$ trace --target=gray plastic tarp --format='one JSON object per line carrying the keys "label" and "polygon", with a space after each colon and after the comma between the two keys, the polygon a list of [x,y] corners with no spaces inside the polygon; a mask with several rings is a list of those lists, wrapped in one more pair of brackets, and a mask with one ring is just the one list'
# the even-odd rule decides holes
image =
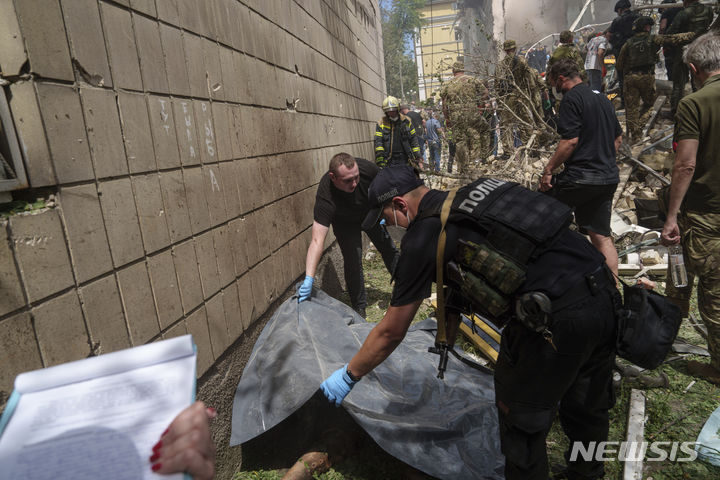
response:
{"label": "gray plastic tarp", "polygon": [[[433,318],[412,326],[401,344],[384,363],[362,379],[345,399],[342,405],[362,428],[387,452],[419,470],[441,479],[502,479],[504,460],[499,447],[498,422],[491,374],[471,367],[451,355],[444,380],[437,379],[438,356],[427,351],[435,339],[429,331],[436,326]],[[320,291],[315,291],[311,300],[299,304],[295,296],[280,306],[259,337],[237,388],[233,408],[231,445],[241,444],[271,429],[298,409],[315,394],[324,379],[352,358],[374,325],[366,322],[345,305]]]}

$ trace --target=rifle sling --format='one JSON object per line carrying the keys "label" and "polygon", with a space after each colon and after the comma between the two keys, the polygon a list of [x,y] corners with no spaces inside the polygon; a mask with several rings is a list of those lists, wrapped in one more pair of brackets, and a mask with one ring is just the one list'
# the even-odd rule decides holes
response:
{"label": "rifle sling", "polygon": [[440,217],[441,223],[441,228],[439,237],[436,258],[436,276],[437,298],[437,328],[436,343],[441,344],[447,344],[447,340],[445,318],[445,301],[443,285],[444,256],[446,243],[446,233],[445,228],[455,196],[458,189],[456,188],[449,191],[446,199],[443,204]]}

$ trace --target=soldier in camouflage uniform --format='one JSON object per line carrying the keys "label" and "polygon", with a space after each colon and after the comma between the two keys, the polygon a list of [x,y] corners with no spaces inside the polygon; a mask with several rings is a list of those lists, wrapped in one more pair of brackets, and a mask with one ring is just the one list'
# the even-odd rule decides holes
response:
{"label": "soldier in camouflage uniform", "polygon": [[547,71],[549,71],[552,65],[556,62],[563,59],[571,59],[577,63],[581,78],[585,81],[587,81],[587,76],[584,67],[584,60],[577,47],[575,47],[573,33],[570,31],[563,31],[560,35],[560,44],[551,55],[547,67]]}
{"label": "soldier in camouflage uniform", "polygon": [[504,155],[509,154],[514,148],[515,133],[523,144],[527,142],[533,130],[532,126],[542,122],[542,103],[544,87],[540,81],[536,71],[530,67],[524,57],[516,54],[517,48],[515,41],[510,39],[504,42],[503,47],[506,55],[499,65],[495,83],[500,111],[501,139]]}
{"label": "soldier in camouflage uniform", "polygon": [[[686,33],[674,35],[653,35],[649,33],[654,21],[650,16],[641,16],[634,21],[633,29],[635,33],[623,46],[616,62],[616,68],[624,78],[623,93],[625,101],[627,130],[633,142],[639,140],[643,126],[639,119],[653,104],[655,100],[655,66],[659,59],[658,52],[660,46],[681,45],[691,39],[694,34]],[[642,98],[643,107],[641,112],[640,103]]]}
{"label": "soldier in camouflage uniform", "polygon": [[459,173],[465,173],[471,160],[486,159],[490,152],[489,137],[489,123],[483,112],[488,95],[488,90],[479,80],[464,73],[464,63],[459,61],[453,64],[453,77],[441,90],[442,107],[447,126],[452,129],[454,139],[456,146],[456,155]]}
{"label": "soldier in camouflage uniform", "polygon": [[[691,32],[695,35],[684,43],[689,43],[693,40],[707,31],[713,20],[713,11],[711,6],[701,4],[696,0],[683,0],[684,8],[675,17],[671,25],[667,31],[667,34],[674,34],[687,32]],[[673,88],[671,96],[671,108],[674,117],[679,101],[683,97],[685,88],[689,74],[688,68],[682,60],[682,47],[678,45],[673,47],[671,51],[674,61],[672,69],[672,74]]]}
{"label": "soldier in camouflage uniform", "polygon": [[708,331],[708,349],[711,356],[709,364],[691,361],[687,363],[688,372],[720,385],[720,164],[717,153],[720,148],[720,36],[716,34],[705,34],[693,42],[684,53],[684,60],[689,66],[700,89],[682,99],[678,105],[675,128],[675,140],[677,144],[677,152],[674,160],[666,220],[660,241],[665,245],[682,244],[688,275],[687,287],[674,288],[669,269],[666,295],[683,307],[687,316],[690,297],[696,276],[698,280],[698,307],[701,318]]}

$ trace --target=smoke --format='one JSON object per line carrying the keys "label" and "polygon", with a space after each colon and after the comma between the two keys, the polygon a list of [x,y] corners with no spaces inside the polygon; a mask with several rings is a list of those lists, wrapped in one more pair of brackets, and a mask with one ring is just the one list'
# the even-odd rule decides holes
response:
{"label": "smoke", "polygon": [[[586,0],[493,0],[494,36],[501,41],[505,39],[514,39],[521,45],[534,43],[547,35],[568,29],[580,12]],[[612,20],[616,16],[613,10],[614,0],[594,0],[583,16],[578,26],[600,23]]]}

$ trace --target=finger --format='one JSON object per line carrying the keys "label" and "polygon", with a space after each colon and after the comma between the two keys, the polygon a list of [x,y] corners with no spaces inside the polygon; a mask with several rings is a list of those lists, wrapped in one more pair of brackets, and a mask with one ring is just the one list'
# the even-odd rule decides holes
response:
{"label": "finger", "polygon": [[[198,427],[177,438],[171,442],[163,443],[159,449],[154,450],[154,454],[151,458],[151,462],[165,464],[171,459],[176,458],[182,458],[183,452],[196,452],[206,458],[214,459],[215,451],[208,425],[206,424]],[[207,423],[207,414],[202,412]]]}
{"label": "finger", "polygon": [[214,475],[214,457],[210,458],[206,457],[196,450],[184,450],[172,456],[165,456],[156,463],[152,465],[151,469],[158,473],[169,473],[186,472],[191,474],[195,480],[200,480],[211,479]]}
{"label": "finger", "polygon": [[215,419],[217,416],[217,410],[213,407],[207,407],[206,410],[206,414],[208,419],[211,420]]}
{"label": "finger", "polygon": [[325,395],[329,402],[334,402],[335,398],[334,394],[324,385],[322,385],[321,388],[322,391],[324,395]]}
{"label": "finger", "polygon": [[[193,404],[184,410],[175,418],[161,438],[157,445],[170,445],[180,438],[186,435],[193,430],[198,429],[202,431],[209,430],[209,423],[206,411],[208,407],[201,401],[197,401]],[[160,450],[155,448],[152,450]]]}

